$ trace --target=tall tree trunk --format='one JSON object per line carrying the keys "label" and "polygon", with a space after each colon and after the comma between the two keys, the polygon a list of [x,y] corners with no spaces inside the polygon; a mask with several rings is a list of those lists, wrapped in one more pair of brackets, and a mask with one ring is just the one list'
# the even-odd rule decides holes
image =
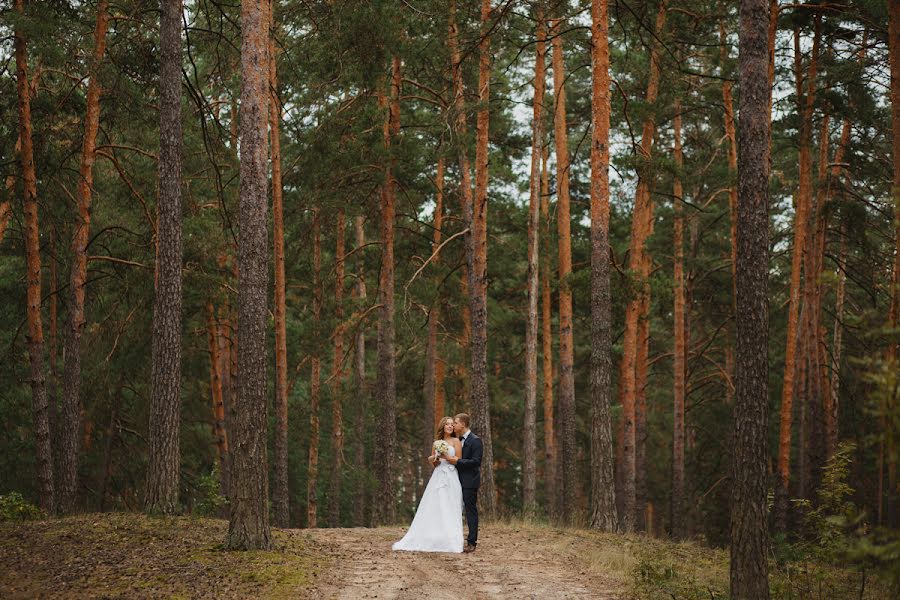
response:
{"label": "tall tree trunk", "polygon": [[225,545],[229,549],[269,549],[272,545],[268,506],[267,419],[266,379],[267,279],[268,273],[266,136],[269,102],[268,83],[269,78],[268,39],[269,14],[265,3],[243,0],[241,21],[242,37],[241,57],[240,156],[240,182],[238,264],[238,335],[239,341],[237,394],[229,406],[232,443],[232,492],[229,528]]}
{"label": "tall tree trunk", "polygon": [[[643,297],[650,293],[645,274],[649,275],[648,264],[644,258],[644,245],[649,234],[652,221],[652,207],[649,190],[650,182],[649,167],[655,130],[655,117],[651,113],[643,121],[640,158],[643,164],[639,169],[639,179],[635,195],[635,204],[633,213],[628,268],[641,279],[635,285],[636,289],[626,306],[623,355],[620,367],[620,393],[623,409],[623,434],[620,439],[622,457],[621,468],[621,511],[619,515],[621,527],[627,531],[633,530],[635,525],[636,463],[636,370],[639,339],[638,333]],[[646,104],[652,106],[658,97],[660,69],[659,60],[659,44],[654,44],[651,51],[646,98]],[[667,1],[662,0],[659,5],[655,27],[656,37],[661,35],[665,24]]]}
{"label": "tall tree trunk", "polygon": [[[450,54],[453,85],[453,108],[456,115],[456,122],[451,126],[456,137],[455,148],[457,153],[460,173],[460,202],[463,215],[470,214],[473,198],[470,162],[466,145],[467,127],[461,53],[459,48],[458,31],[456,20],[456,0],[450,0],[448,15],[448,46]],[[461,293],[467,301],[462,308],[463,328],[460,344],[463,356],[469,350],[472,333],[472,315],[471,311],[468,258],[469,241],[466,240],[467,258],[461,269]],[[462,385],[464,402],[468,402],[471,384],[470,382],[471,374],[464,368]]]}
{"label": "tall tree trunk", "polygon": [[64,364],[62,410],[59,511],[67,514],[74,510],[78,492],[78,458],[82,436],[82,426],[80,389],[81,381],[81,336],[85,320],[84,312],[87,271],[87,246],[89,238],[91,213],[91,196],[97,132],[99,127],[100,97],[99,67],[105,52],[107,30],[109,17],[107,0],[100,0],[98,4],[91,72],[88,84],[83,142],[76,199],[78,213],[76,219],[71,249],[73,257],[69,285],[70,294]]}
{"label": "tall tree trunk", "polygon": [[769,20],[768,0],[741,0],[739,38],[739,83],[741,91],[739,103],[738,144],[737,285],[737,327],[735,375],[736,385],[734,419],[731,509],[730,594],[736,600],[764,600],[769,597],[767,552],[768,542],[766,499],[768,396],[768,298],[767,287],[769,238],[768,234],[769,126],[767,73],[768,65],[767,31]]}
{"label": "tall tree trunk", "polygon": [[180,411],[182,274],[182,207],[181,184],[182,159],[181,84],[181,26],[183,17],[181,0],[167,0],[161,3],[160,28],[160,134],[158,236],[156,273],[158,278],[154,306],[152,351],[151,408],[149,430],[150,446],[145,501],[145,511],[172,514],[178,510],[180,451]]}
{"label": "tall tree trunk", "polygon": [[724,69],[728,56],[728,44],[724,20],[720,20],[719,25],[720,53],[720,60],[723,78],[722,91],[724,111],[723,115],[725,134],[728,141],[729,197],[729,208],[731,231],[732,293],[734,298],[736,288],[735,277],[736,249],[736,224],[737,201],[738,197],[736,181],[737,173],[737,143],[734,120],[732,81],[727,79],[728,75]]}
{"label": "tall tree trunk", "polygon": [[[804,252],[807,244],[806,238],[811,167],[810,158],[810,129],[813,88],[809,89],[804,106],[802,59],[800,48],[800,30],[795,26],[794,35],[794,68],[797,88],[798,110],[802,114],[799,138],[800,151],[799,166],[799,183],[795,199],[794,236],[791,269],[790,297],[786,337],[785,366],[783,381],[780,420],[778,462],[775,495],[775,513],[774,526],[777,531],[786,531],[787,519],[790,473],[790,458],[795,382],[798,370],[797,345],[799,336],[798,325],[800,310],[801,276]],[[807,120],[807,104],[811,109]],[[811,63],[810,70],[814,72]]]}
{"label": "tall tree trunk", "polygon": [[683,156],[681,138],[682,120],[680,98],[676,98],[673,127],[674,139],[674,158],[676,170],[673,185],[674,223],[673,243],[674,247],[674,306],[673,310],[674,324],[674,358],[673,362],[674,380],[674,399],[672,459],[671,524],[671,534],[674,539],[682,539],[685,534],[685,420],[686,372],[687,356],[685,318],[684,261],[683,230],[684,226],[683,205],[683,191],[680,173],[683,167]]}
{"label": "tall tree trunk", "polygon": [[824,424],[822,405],[821,372],[819,364],[818,324],[816,306],[816,290],[818,283],[816,260],[818,206],[819,196],[814,193],[812,147],[813,116],[821,29],[821,14],[816,14],[815,19],[815,30],[807,76],[807,92],[801,113],[800,162],[800,190],[805,194],[806,220],[800,225],[806,228],[803,255],[803,279],[801,291],[799,332],[800,344],[800,388],[797,398],[806,417],[805,435],[801,436],[800,442],[806,456],[805,467],[800,473],[802,497],[811,497],[818,486],[820,479],[820,469],[825,465]]}
{"label": "tall tree trunk", "polygon": [[567,133],[565,91],[564,85],[565,79],[562,30],[565,22],[560,19],[552,19],[551,24],[553,55],[552,59],[555,105],[554,121],[557,167],[558,202],[557,207],[559,297],[559,398],[562,479],[563,483],[560,515],[565,523],[571,523],[576,505],[576,497],[578,486],[576,465],[574,364],[572,299],[571,276],[572,272],[571,257],[569,174],[569,159]]}
{"label": "tall tree trunk", "polygon": [[[394,56],[392,60],[389,101],[382,95],[382,105],[386,110],[383,130],[384,146],[389,155],[381,193],[382,208],[381,215],[381,242],[382,246],[381,269],[379,285],[380,314],[377,345],[378,365],[376,385],[380,415],[378,427],[380,443],[385,460],[383,466],[383,473],[393,475],[396,464],[396,404],[394,302],[394,239],[396,194],[394,175],[395,159],[390,154],[392,150],[392,140],[398,136],[400,131],[400,107],[401,65],[399,56]],[[376,525],[394,523],[396,499],[393,476],[380,477],[379,500],[374,507]]]}
{"label": "tall tree trunk", "polygon": [[220,494],[226,498],[230,497],[228,480],[228,446],[225,425],[225,409],[223,397],[223,385],[220,335],[215,316],[215,310],[212,302],[208,301],[206,305],[207,318],[208,341],[210,357],[210,383],[213,425],[212,429],[217,453],[217,461],[219,473]]}
{"label": "tall tree trunk", "polygon": [[530,181],[528,240],[527,311],[525,361],[525,407],[524,428],[523,507],[526,515],[534,515],[537,509],[536,494],[536,425],[537,379],[538,298],[540,241],[541,165],[543,153],[543,107],[545,88],[546,25],[544,19],[543,9],[540,5],[536,10],[536,32],[537,38],[534,79],[532,147]]}
{"label": "tall tree trunk", "polygon": [[270,107],[269,114],[272,180],[274,284],[275,391],[274,405],[275,413],[275,431],[273,449],[273,472],[274,478],[272,494],[274,524],[278,527],[290,527],[288,450],[287,337],[286,328],[286,285],[282,174],[280,136],[281,106],[278,91],[277,64],[274,31],[274,9],[270,15],[269,51],[270,55],[269,74]]}
{"label": "tall tree trunk", "polygon": [[[319,461],[320,427],[319,417],[321,372],[321,358],[317,347],[310,358],[311,370],[310,395],[310,424],[307,478],[307,528],[318,528],[318,483]],[[321,312],[323,300],[321,277],[321,217],[317,208],[313,208],[313,322],[319,325],[321,318]]]}
{"label": "tall tree trunk", "polygon": [[610,415],[612,367],[611,357],[612,335],[609,229],[610,205],[609,181],[610,89],[608,36],[608,0],[592,0],[592,116],[591,171],[591,417],[591,528],[612,532],[617,528],[615,497],[614,464]]}
{"label": "tall tree trunk", "polygon": [[466,237],[468,271],[469,301],[472,323],[470,387],[470,402],[472,410],[472,428],[480,435],[484,447],[481,468],[481,512],[488,518],[493,517],[496,503],[493,469],[493,458],[487,373],[487,221],[489,97],[491,56],[490,52],[491,0],[481,0],[481,40],[479,44],[479,107],[476,117],[476,146],[474,202],[467,204],[464,216],[469,232]]}
{"label": "tall tree trunk", "polygon": [[[27,294],[28,348],[35,438],[36,472],[39,485],[39,505],[46,513],[55,511],[55,501],[50,423],[48,412],[48,398],[45,384],[44,351],[44,341],[41,311],[41,272],[40,239],[36,182],[36,172],[33,155],[32,124],[27,59],[27,41],[23,32],[16,27],[14,42],[18,99],[19,137],[21,145],[19,155],[23,182],[27,276]],[[15,9],[21,17],[24,13],[24,0],[16,0]]]}
{"label": "tall tree trunk", "polygon": [[[889,0],[889,46],[891,79],[893,180],[892,191],[894,210],[894,258],[891,283],[891,300],[888,323],[888,328],[892,331],[896,331],[900,317],[900,0]],[[891,527],[898,527],[897,505],[898,499],[896,475],[896,456],[894,436],[886,431],[888,438],[889,473],[888,522]],[[889,369],[896,371],[898,344],[896,334],[888,347],[885,359]],[[894,410],[892,405],[887,409]]]}
{"label": "tall tree trunk", "polygon": [[340,527],[340,509],[343,472],[344,433],[343,422],[344,340],[343,321],[344,317],[343,304],[343,296],[345,276],[345,239],[346,219],[344,209],[338,211],[336,227],[335,276],[335,317],[337,324],[337,329],[334,335],[334,355],[332,369],[332,464],[329,500],[329,526]]}
{"label": "tall tree trunk", "polygon": [[[423,448],[428,449],[433,442],[436,428],[439,421],[444,415],[444,406],[441,388],[443,383],[439,381],[440,359],[437,344],[437,336],[440,317],[441,298],[438,294],[433,301],[428,316],[428,334],[426,350],[426,369],[423,388],[424,404],[423,437]],[[442,235],[443,211],[444,171],[445,166],[444,157],[440,156],[437,163],[437,171],[435,181],[436,192],[433,222],[432,263],[439,263],[439,249]],[[426,469],[423,484],[423,488],[430,477],[430,471]]]}
{"label": "tall tree trunk", "polygon": [[[365,361],[365,329],[361,322],[356,330],[354,342],[354,385],[357,396],[355,404],[355,432],[354,465],[357,475],[357,486],[354,497],[354,525],[359,526],[365,525],[365,510],[368,487],[366,478],[365,425],[366,416],[365,404],[369,391],[366,384]],[[367,296],[365,277],[364,264],[361,254],[354,293],[359,304],[364,304]],[[354,219],[355,241],[357,251],[365,246],[364,217],[358,214]]]}
{"label": "tall tree trunk", "polygon": [[550,195],[547,165],[549,154],[549,146],[545,145],[542,152],[541,177],[541,232],[543,245],[545,252],[540,255],[542,314],[541,318],[542,334],[542,375],[543,389],[542,394],[544,429],[544,473],[546,509],[549,516],[554,519],[558,514],[558,498],[561,490],[556,484],[556,449],[555,442],[553,386],[554,380],[552,320],[552,309],[550,283],[551,271],[551,254],[552,230],[550,221],[549,204]]}

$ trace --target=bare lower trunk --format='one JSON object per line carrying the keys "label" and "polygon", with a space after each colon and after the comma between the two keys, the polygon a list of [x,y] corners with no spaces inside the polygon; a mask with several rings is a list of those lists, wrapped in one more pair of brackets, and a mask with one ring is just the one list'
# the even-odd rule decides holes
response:
{"label": "bare lower trunk", "polygon": [[99,126],[100,100],[101,90],[98,73],[98,69],[105,52],[106,36],[109,16],[107,0],[101,0],[98,4],[92,61],[92,75],[89,80],[87,93],[83,143],[76,200],[78,213],[76,218],[71,249],[73,257],[69,285],[68,322],[64,364],[62,410],[59,507],[60,512],[69,513],[75,509],[78,492],[78,458],[82,441],[82,410],[80,393],[81,379],[81,336],[84,325],[85,290],[87,278],[87,247],[90,231],[91,209],[91,193],[97,133]]}
{"label": "bare lower trunk", "polygon": [[592,72],[591,216],[591,491],[590,522],[592,528],[608,532],[616,531],[617,522],[610,409],[612,366],[611,358],[612,330],[610,281],[609,215],[610,211],[609,173],[610,86],[608,36],[608,0],[592,0]]}

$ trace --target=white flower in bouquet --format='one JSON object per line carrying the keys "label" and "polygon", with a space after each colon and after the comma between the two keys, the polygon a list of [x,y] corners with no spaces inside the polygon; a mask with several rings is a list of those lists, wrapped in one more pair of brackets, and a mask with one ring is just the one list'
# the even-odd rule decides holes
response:
{"label": "white flower in bouquet", "polygon": [[444,454],[448,454],[450,450],[450,445],[446,441],[442,440],[436,440],[433,445],[433,449],[437,455]]}

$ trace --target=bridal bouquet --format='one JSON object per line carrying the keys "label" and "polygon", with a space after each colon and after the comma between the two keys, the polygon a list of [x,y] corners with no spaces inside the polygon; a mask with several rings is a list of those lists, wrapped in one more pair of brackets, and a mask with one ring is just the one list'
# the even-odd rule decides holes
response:
{"label": "bridal bouquet", "polygon": [[433,449],[437,455],[449,453],[450,449],[450,445],[446,441],[442,440],[436,440],[433,445]]}

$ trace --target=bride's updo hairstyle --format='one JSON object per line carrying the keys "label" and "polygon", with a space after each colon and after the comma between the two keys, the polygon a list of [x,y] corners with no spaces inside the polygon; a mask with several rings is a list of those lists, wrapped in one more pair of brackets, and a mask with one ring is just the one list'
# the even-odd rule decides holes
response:
{"label": "bride's updo hairstyle", "polygon": [[[441,419],[437,428],[436,435],[436,440],[440,440],[444,438],[444,428],[448,420],[452,425],[454,418],[446,416]],[[456,437],[455,431],[450,437]]]}

